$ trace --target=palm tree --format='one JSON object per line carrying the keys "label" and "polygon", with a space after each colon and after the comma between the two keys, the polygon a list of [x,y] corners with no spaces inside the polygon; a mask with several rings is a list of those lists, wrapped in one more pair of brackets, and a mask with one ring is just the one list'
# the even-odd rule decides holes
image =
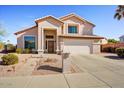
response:
{"label": "palm tree", "polygon": [[122,18],[124,18],[124,5],[118,5],[118,6],[116,10],[116,14],[115,12],[114,18],[117,18],[119,20]]}

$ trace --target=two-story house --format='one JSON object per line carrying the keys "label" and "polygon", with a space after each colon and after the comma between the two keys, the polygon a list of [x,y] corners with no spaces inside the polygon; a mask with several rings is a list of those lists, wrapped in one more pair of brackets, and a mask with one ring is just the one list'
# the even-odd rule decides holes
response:
{"label": "two-story house", "polygon": [[61,51],[67,52],[75,54],[85,54],[96,53],[100,53],[100,40],[104,38],[93,34],[93,29],[95,26],[94,24],[74,14],[70,14],[60,18],[56,18],[52,16],[48,16],[38,19],[35,20],[36,25],[26,29],[20,31],[15,33],[16,36],[17,34],[17,48],[21,48],[23,49],[30,48],[39,53],[57,53]]}

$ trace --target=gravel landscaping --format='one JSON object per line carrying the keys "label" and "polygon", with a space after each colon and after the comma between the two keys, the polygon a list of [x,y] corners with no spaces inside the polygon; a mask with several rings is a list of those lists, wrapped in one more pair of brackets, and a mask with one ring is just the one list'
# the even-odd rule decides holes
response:
{"label": "gravel landscaping", "polygon": [[[62,63],[61,56],[59,55],[51,54],[47,54],[43,55],[43,57],[36,54],[15,54],[18,55],[19,59],[19,63],[17,64],[6,66],[8,65],[0,65],[0,77],[18,76],[23,76],[38,75],[45,75],[54,74],[58,74],[62,73]],[[80,71],[77,66],[76,67],[73,63],[71,66],[71,69],[70,73],[75,73],[80,72]],[[0,54],[0,57],[4,56],[2,55],[4,54]]]}

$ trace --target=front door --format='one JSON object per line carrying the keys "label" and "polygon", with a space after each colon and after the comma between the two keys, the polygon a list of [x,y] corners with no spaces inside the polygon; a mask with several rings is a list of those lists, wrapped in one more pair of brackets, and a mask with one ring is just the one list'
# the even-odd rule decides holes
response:
{"label": "front door", "polygon": [[54,53],[54,41],[48,41],[48,53]]}

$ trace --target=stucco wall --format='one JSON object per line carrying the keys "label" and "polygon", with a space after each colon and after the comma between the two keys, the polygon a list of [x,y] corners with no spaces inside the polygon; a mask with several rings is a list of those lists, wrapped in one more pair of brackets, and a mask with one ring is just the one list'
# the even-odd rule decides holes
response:
{"label": "stucco wall", "polygon": [[[17,48],[24,48],[24,46],[23,43],[24,45],[23,39],[25,35],[32,35],[36,37],[36,42],[37,40],[37,27],[34,28],[30,29],[29,29],[26,31],[22,33],[17,35]],[[36,50],[37,48],[37,41],[36,43]]]}
{"label": "stucco wall", "polygon": [[85,25],[83,31],[82,30],[83,35],[93,35],[93,25],[89,24],[90,23],[85,23]]}
{"label": "stucco wall", "polygon": [[62,32],[61,28],[62,30],[61,24],[57,22],[53,19],[49,18],[49,19],[44,20],[46,21],[42,21],[38,23],[38,27],[41,28],[54,29],[52,28],[57,29],[57,34],[61,34]]}
{"label": "stucco wall", "polygon": [[78,34],[83,35],[92,35],[93,33],[93,25],[92,25],[87,22],[85,22],[85,23],[78,19],[74,17],[72,17],[68,19],[62,22],[64,22],[64,34],[68,34],[68,24],[77,24],[79,26],[79,30]]}
{"label": "stucco wall", "polygon": [[100,53],[101,48],[100,45],[101,44],[93,44],[93,54],[97,54]]}

